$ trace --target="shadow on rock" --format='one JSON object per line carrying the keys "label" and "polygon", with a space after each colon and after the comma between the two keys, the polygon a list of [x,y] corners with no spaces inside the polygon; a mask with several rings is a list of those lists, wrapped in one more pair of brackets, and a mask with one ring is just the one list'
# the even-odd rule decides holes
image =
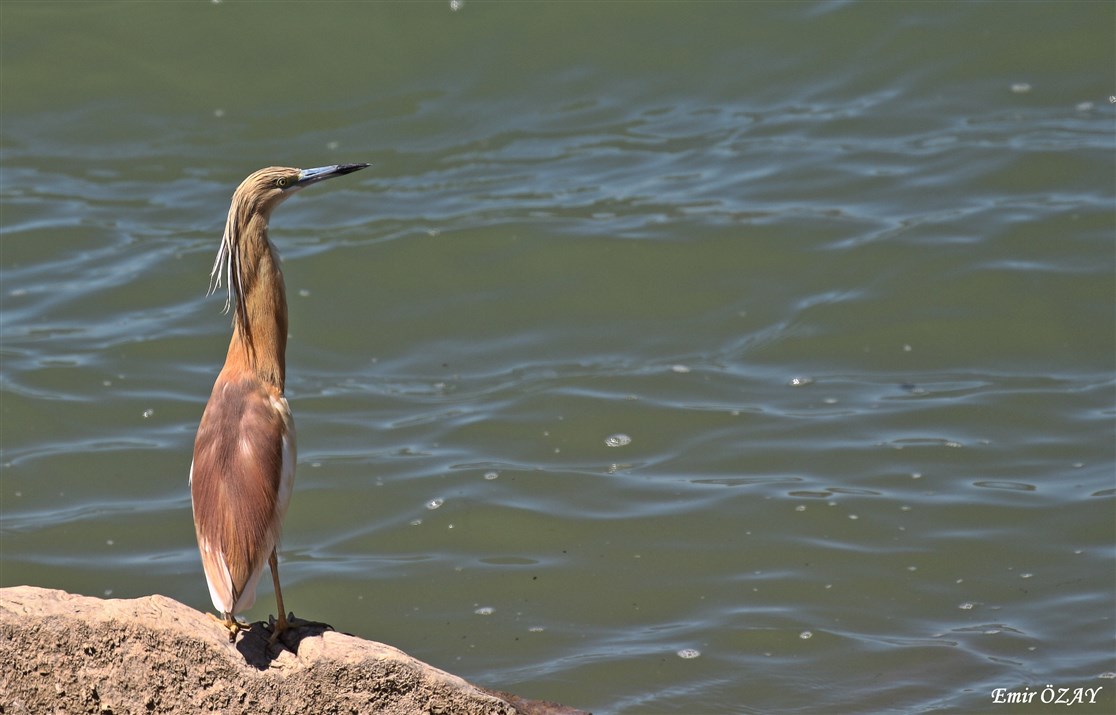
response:
{"label": "shadow on rock", "polygon": [[235,645],[236,649],[244,658],[247,664],[260,671],[267,671],[285,649],[297,656],[300,645],[305,638],[320,637],[325,631],[336,631],[331,625],[318,622],[303,621],[292,616],[287,630],[282,633],[274,644],[268,643],[275,623],[266,623],[262,621],[253,622],[247,630],[242,631]]}

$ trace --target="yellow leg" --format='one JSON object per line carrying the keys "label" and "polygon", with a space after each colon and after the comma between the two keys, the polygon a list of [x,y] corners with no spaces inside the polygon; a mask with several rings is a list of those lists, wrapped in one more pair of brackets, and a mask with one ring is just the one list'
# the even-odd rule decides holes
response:
{"label": "yellow leg", "polygon": [[300,619],[291,614],[289,619],[283,602],[278,574],[277,557],[275,550],[269,558],[269,564],[272,572],[277,604],[279,615],[277,620],[272,626],[272,630],[269,640],[269,645],[273,645],[287,629],[311,626],[318,626],[326,629],[333,630],[332,626],[323,622],[311,621]]}
{"label": "yellow leg", "polygon": [[286,630],[288,626],[287,619],[282,597],[280,583],[278,574],[277,555],[274,549],[269,559],[269,563],[273,578],[274,587],[278,611],[278,617],[271,634],[269,638],[269,644],[274,644],[282,633]]}

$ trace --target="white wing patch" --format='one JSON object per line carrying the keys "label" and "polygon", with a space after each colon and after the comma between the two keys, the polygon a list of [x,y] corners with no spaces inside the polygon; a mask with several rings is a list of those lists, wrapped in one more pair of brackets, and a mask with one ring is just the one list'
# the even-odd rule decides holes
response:
{"label": "white wing patch", "polygon": [[[217,610],[223,614],[234,612],[236,604],[232,604],[232,578],[223,555],[220,551],[214,550],[206,539],[199,537],[199,544],[204,564],[209,565],[204,570],[212,602]],[[215,577],[220,580],[215,582]]]}
{"label": "white wing patch", "polygon": [[280,414],[284,422],[284,428],[282,440],[282,463],[279,490],[276,503],[277,519],[276,543],[278,541],[279,533],[288,508],[293,490],[296,462],[296,443],[294,422],[286,399],[282,397],[272,397],[272,405]]}

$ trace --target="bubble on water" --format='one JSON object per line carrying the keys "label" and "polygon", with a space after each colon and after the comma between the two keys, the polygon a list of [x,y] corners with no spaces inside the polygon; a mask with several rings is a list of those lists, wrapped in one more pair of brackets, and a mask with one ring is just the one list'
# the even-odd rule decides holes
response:
{"label": "bubble on water", "polygon": [[1032,86],[1028,83],[1024,82],[1018,82],[1011,85],[1011,90],[1013,93],[1020,94],[1028,93],[1032,90]]}
{"label": "bubble on water", "polygon": [[1116,672],[1105,672],[1098,674],[1097,678],[1104,679],[1116,679]]}
{"label": "bubble on water", "polygon": [[308,289],[300,289],[298,292],[300,297],[308,297],[311,295],[311,291]]}
{"label": "bubble on water", "polygon": [[1079,102],[1075,107],[1075,109],[1080,112],[1088,112],[1094,108],[1094,103],[1090,101]]}
{"label": "bubble on water", "polygon": [[958,608],[962,610],[972,610],[975,606],[975,604],[971,602],[964,602],[959,604]]}
{"label": "bubble on water", "polygon": [[436,498],[429,501],[425,505],[427,509],[432,510],[438,509],[440,507],[444,504],[444,499],[440,498]]}
{"label": "bubble on water", "polygon": [[414,519],[409,522],[409,525],[414,526],[418,526],[422,524],[424,520],[420,519]]}
{"label": "bubble on water", "polygon": [[487,616],[492,614],[496,610],[492,607],[479,607],[474,610],[474,614]]}
{"label": "bubble on water", "polygon": [[676,373],[682,374],[691,373],[691,367],[682,364],[676,364],[671,367],[672,371]]}
{"label": "bubble on water", "polygon": [[788,385],[794,387],[808,386],[814,383],[816,379],[806,376],[795,376],[788,381]]}
{"label": "bubble on water", "polygon": [[1021,573],[1019,578],[1027,579],[1032,578],[1034,574],[1030,573]]}
{"label": "bubble on water", "polygon": [[804,640],[809,639],[813,637],[813,633],[812,632],[807,630],[800,633],[799,637]]}
{"label": "bubble on water", "polygon": [[142,414],[143,418],[147,419],[148,418],[152,417],[155,413],[154,409],[149,408],[145,410],[144,410]]}
{"label": "bubble on water", "polygon": [[545,628],[542,626],[532,626],[528,628],[529,632],[533,633],[537,633],[544,632]]}
{"label": "bubble on water", "polygon": [[463,8],[464,4],[464,0],[450,0],[449,5],[451,11],[457,12]]}
{"label": "bubble on water", "polygon": [[677,651],[677,655],[681,658],[686,659],[693,659],[699,657],[701,654],[699,650],[690,648],[684,648]]}
{"label": "bubble on water", "polygon": [[804,505],[799,505],[795,507],[795,511],[801,512],[805,511],[807,507]]}
{"label": "bubble on water", "polygon": [[632,439],[629,435],[621,433],[617,433],[607,437],[604,441],[605,445],[609,447],[618,447],[625,446],[631,443]]}
{"label": "bubble on water", "polygon": [[484,474],[484,480],[494,480],[498,478],[499,474],[495,471],[489,471]]}

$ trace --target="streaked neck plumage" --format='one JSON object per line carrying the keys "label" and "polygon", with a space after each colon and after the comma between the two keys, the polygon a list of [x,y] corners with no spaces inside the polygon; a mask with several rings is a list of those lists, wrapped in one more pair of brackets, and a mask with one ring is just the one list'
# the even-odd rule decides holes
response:
{"label": "streaked neck plumage", "polygon": [[249,368],[263,382],[274,386],[282,395],[285,385],[285,354],[288,325],[285,287],[278,254],[268,237],[268,222],[273,204],[247,201],[237,194],[231,205],[222,247],[214,267],[214,273],[218,284],[222,267],[229,282],[229,301],[233,310],[233,333],[225,363],[226,369]]}

